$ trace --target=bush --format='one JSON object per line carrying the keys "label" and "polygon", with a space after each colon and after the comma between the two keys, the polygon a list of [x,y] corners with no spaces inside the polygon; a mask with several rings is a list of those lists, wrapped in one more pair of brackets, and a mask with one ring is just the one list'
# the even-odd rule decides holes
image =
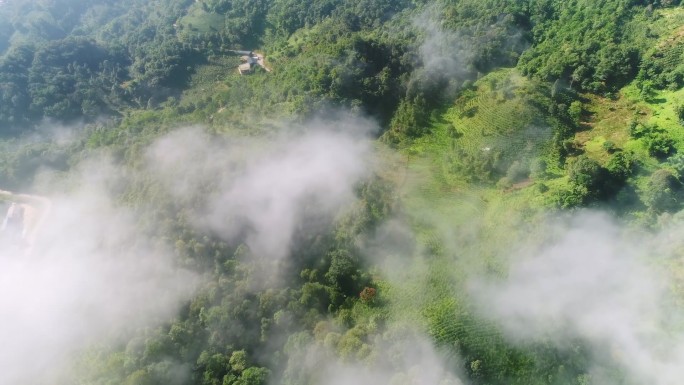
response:
{"label": "bush", "polygon": [[512,187],[513,183],[511,182],[510,178],[506,177],[503,177],[499,179],[496,184],[496,187],[503,190],[506,190]]}
{"label": "bush", "polygon": [[623,182],[633,173],[636,163],[633,153],[629,152],[619,152],[610,158],[610,159],[606,165],[606,168],[610,175],[612,179],[617,180]]}
{"label": "bush", "polygon": [[572,122],[575,126],[579,126],[580,125],[583,112],[582,103],[578,101],[573,101],[570,105],[568,109],[568,114]]}
{"label": "bush", "polygon": [[682,186],[671,170],[665,169],[659,169],[650,176],[646,189],[643,193],[643,199],[645,204],[652,210],[658,213],[675,211],[679,208],[678,197]]}
{"label": "bush", "polygon": [[629,132],[631,137],[637,139],[643,136],[647,131],[647,130],[644,125],[633,119],[630,123],[629,128]]}
{"label": "bush", "polygon": [[530,175],[534,180],[542,179],[546,176],[547,162],[543,159],[536,159],[531,162],[530,169]]}
{"label": "bush", "polygon": [[585,187],[590,191],[594,191],[601,181],[602,168],[596,161],[584,155],[581,155],[573,160],[569,165],[568,170],[569,180],[576,185]]}
{"label": "bush", "polygon": [[549,189],[549,188],[546,184],[542,183],[538,183],[537,185],[536,183],[536,188],[539,193],[545,193],[550,190]]}
{"label": "bush", "polygon": [[676,154],[668,159],[668,163],[671,168],[675,171],[678,178],[681,179],[684,177],[684,154]]}
{"label": "bush", "polygon": [[615,143],[609,140],[605,140],[602,145],[603,149],[607,151],[609,153],[614,153],[617,149]]}
{"label": "bush", "polygon": [[659,159],[664,159],[671,155],[675,152],[675,144],[674,140],[665,133],[661,132],[656,132],[650,134],[646,141],[647,148],[650,155],[655,157]]}
{"label": "bush", "polygon": [[569,189],[564,190],[560,190],[554,197],[556,206],[560,208],[570,208],[582,205],[586,203],[590,196],[589,192],[585,187],[576,185],[572,185]]}
{"label": "bush", "polygon": [[675,109],[675,114],[676,114],[680,124],[684,125],[684,104],[680,104],[676,106],[675,105],[674,111]]}
{"label": "bush", "polygon": [[530,172],[529,167],[525,164],[519,161],[514,161],[508,169],[506,174],[506,178],[508,178],[511,183],[516,183],[521,181],[525,179],[529,176]]}

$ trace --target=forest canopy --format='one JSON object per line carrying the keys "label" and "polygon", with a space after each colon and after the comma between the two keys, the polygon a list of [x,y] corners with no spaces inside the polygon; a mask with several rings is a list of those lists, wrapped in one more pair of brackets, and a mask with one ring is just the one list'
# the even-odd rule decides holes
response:
{"label": "forest canopy", "polygon": [[0,0],[0,207],[7,215],[0,229],[0,308],[9,309],[1,335],[0,362],[9,361],[0,383],[170,385],[525,384],[673,384],[681,375],[683,300],[681,227],[684,207],[684,7],[678,0],[306,0]]}

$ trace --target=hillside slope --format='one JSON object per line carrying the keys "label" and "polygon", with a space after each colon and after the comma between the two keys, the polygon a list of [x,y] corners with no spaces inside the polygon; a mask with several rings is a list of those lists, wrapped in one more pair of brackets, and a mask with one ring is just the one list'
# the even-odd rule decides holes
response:
{"label": "hillside slope", "polygon": [[[684,194],[684,77],[680,63],[684,50],[684,9],[678,1],[590,0],[337,1],[97,0],[8,1],[0,3],[0,188],[51,197],[54,208],[26,259],[17,259],[10,247],[0,249],[0,271],[6,271],[0,307],[17,310],[8,316],[6,337],[14,343],[0,350],[13,366],[0,383],[150,384],[603,384],[676,383],[681,369],[682,261],[681,229]],[[248,76],[237,71],[243,49],[263,54],[271,72],[255,67]],[[26,287],[38,274],[37,290]],[[46,369],[39,375],[31,368],[36,363]]]}

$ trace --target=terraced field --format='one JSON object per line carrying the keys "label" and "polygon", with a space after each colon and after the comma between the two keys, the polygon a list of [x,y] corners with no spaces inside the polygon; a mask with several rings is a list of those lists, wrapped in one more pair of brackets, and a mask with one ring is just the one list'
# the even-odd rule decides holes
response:
{"label": "terraced field", "polygon": [[460,136],[455,140],[454,146],[461,151],[474,156],[481,156],[489,153],[494,159],[496,168],[506,167],[516,160],[526,162],[540,154],[544,145],[551,137],[551,131],[546,122],[539,118],[542,114],[529,101],[527,95],[528,81],[518,76],[514,71],[504,70],[486,77],[476,83],[477,89],[467,101],[459,101],[444,114],[444,118],[454,126]]}

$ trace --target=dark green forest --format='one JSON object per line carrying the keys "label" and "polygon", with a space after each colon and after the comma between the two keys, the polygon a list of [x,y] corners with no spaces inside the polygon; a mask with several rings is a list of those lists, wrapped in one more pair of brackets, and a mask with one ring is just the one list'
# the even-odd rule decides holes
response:
{"label": "dark green forest", "polygon": [[[672,0],[0,0],[0,189],[49,197],[75,194],[83,179],[103,179],[104,192],[144,241],[124,238],[114,227],[103,230],[107,237],[86,253],[98,254],[103,247],[115,258],[142,244],[168,252],[175,268],[201,277],[193,291],[173,312],[134,326],[105,328],[80,349],[55,349],[55,376],[35,384],[346,385],[350,384],[491,385],[673,384],[680,382],[684,292],[683,245],[680,240],[684,195],[684,7]],[[264,57],[265,67],[253,65],[249,74],[239,74],[240,54],[234,51],[252,51]],[[39,260],[41,239],[37,234],[36,248],[24,258]],[[27,198],[0,194],[3,204]],[[40,369],[26,364],[26,376]],[[61,325],[64,331],[88,326]],[[51,210],[60,214],[58,197]]]}

